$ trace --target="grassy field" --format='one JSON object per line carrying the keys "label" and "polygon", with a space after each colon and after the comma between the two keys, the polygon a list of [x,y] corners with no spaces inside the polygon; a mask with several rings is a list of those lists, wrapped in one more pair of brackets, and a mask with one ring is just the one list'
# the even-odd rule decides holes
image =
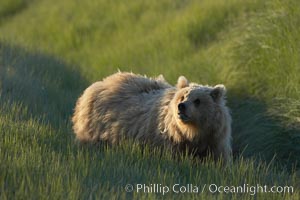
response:
{"label": "grassy field", "polygon": [[[0,0],[0,189],[0,199],[172,199],[176,198],[183,199],[300,199],[300,175],[300,2],[296,0],[255,1],[251,0],[201,0],[122,1],[94,0],[79,1],[73,0]],[[235,156],[233,164],[225,169],[209,160],[203,164],[184,156],[181,160],[174,160],[167,151],[160,157],[160,152],[147,149],[143,153],[139,146],[129,141],[117,147],[80,146],[75,142],[70,120],[76,100],[85,88],[91,83],[119,70],[155,76],[161,74],[173,85],[179,75],[184,75],[193,82],[211,85],[221,83],[225,84],[228,90],[228,105],[231,109],[233,120],[233,145]],[[208,188],[212,184],[227,186],[259,185],[276,186],[293,186],[293,193],[228,193],[210,192]],[[171,188],[174,184],[199,186],[199,193],[180,193],[170,192],[166,194],[137,192],[135,184],[160,184]],[[133,184],[135,191],[125,192],[126,184]]]}

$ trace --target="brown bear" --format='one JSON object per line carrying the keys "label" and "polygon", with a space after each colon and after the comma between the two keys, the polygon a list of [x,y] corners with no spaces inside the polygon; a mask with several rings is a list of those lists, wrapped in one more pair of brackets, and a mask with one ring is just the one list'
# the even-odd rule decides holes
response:
{"label": "brown bear", "polygon": [[175,152],[183,152],[187,151],[191,154],[202,157],[210,153],[216,159],[221,158],[225,161],[230,160],[231,150],[231,117],[228,109],[225,105],[225,88],[222,84],[214,87],[200,85],[195,83],[189,83],[185,77],[181,76],[178,80],[177,85],[174,87],[167,83],[161,75],[159,78],[153,79],[131,73],[118,72],[106,78],[102,81],[96,82],[86,89],[77,102],[74,115],[72,119],[74,131],[78,140],[84,142],[92,142],[105,141],[111,144],[115,144],[122,139],[129,138],[143,143],[145,142],[153,145],[171,148]]}

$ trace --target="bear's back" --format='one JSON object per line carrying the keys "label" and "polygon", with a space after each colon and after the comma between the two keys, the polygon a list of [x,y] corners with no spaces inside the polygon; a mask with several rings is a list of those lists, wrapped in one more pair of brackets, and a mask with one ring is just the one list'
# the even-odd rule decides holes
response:
{"label": "bear's back", "polygon": [[101,83],[102,87],[109,89],[111,91],[116,91],[119,93],[124,93],[124,95],[133,95],[143,93],[148,93],[152,91],[165,89],[168,88],[173,87],[162,78],[161,77],[156,79],[149,78],[131,73],[123,72],[124,73],[120,72],[112,75],[104,79]]}

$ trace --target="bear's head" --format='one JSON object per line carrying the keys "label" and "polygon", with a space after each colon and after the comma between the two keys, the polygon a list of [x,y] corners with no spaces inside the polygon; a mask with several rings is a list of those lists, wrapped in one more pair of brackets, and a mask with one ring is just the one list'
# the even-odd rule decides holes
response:
{"label": "bear's head", "polygon": [[195,83],[189,83],[185,77],[181,76],[179,78],[176,86],[177,88],[174,98],[171,102],[173,110],[173,117],[175,117],[178,128],[184,133],[188,133],[187,138],[193,141],[197,137],[203,132],[206,134],[213,132],[222,125],[224,118],[224,114],[223,114],[225,107],[225,98],[226,90],[224,85],[217,85],[213,87],[207,86],[199,85]]}

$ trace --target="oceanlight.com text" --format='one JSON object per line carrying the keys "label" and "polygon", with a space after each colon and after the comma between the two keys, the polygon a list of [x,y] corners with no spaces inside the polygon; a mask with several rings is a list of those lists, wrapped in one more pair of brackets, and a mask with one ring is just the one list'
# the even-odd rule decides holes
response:
{"label": "oceanlight.com text", "polygon": [[167,185],[159,184],[141,184],[128,184],[124,187],[126,192],[147,193],[153,193],[165,195],[165,194],[172,193],[178,194],[189,193],[202,194],[200,193],[208,192],[214,194],[219,193],[232,194],[236,193],[237,194],[245,194],[254,195],[258,193],[276,193],[280,194],[291,193],[291,195],[294,191],[294,186],[280,186],[276,185],[272,186],[258,184],[254,185],[247,184],[237,185],[227,185],[207,184],[200,185],[192,184],[184,184],[186,185],[180,184]]}

